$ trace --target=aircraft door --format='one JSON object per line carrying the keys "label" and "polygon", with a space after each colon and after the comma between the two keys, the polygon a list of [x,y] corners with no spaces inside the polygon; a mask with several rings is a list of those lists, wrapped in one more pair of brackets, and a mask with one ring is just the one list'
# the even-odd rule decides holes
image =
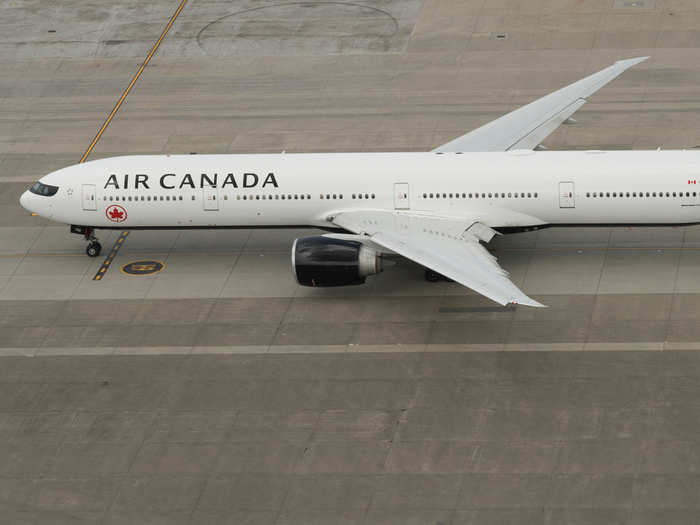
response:
{"label": "aircraft door", "polygon": [[203,189],[203,206],[205,211],[216,211],[219,209],[218,200],[218,191],[216,187],[210,186],[205,186]]}
{"label": "aircraft door", "polygon": [[574,182],[559,182],[559,200],[560,208],[575,208],[575,193]]}
{"label": "aircraft door", "polygon": [[83,210],[90,211],[94,211],[97,209],[96,196],[95,185],[89,184],[82,184],[82,204]]}
{"label": "aircraft door", "polygon": [[406,209],[410,209],[409,190],[409,183],[394,183],[394,206],[396,210]]}

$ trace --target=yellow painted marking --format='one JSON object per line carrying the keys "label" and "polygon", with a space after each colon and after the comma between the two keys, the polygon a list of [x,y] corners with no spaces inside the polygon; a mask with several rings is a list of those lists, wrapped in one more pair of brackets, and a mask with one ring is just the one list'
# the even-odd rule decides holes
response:
{"label": "yellow painted marking", "polygon": [[178,7],[158,39],[155,43],[152,48],[127,87],[101,127],[86,151],[78,163],[83,163],[91,152],[101,137],[103,133],[114,117],[131,90],[147,66],[159,47],[161,43],[186,4],[187,0],[182,0]]}
{"label": "yellow painted marking", "polygon": [[[188,0],[182,0],[159,37],[152,47],[150,51],[125,90],[106,119],[89,146],[78,163],[84,163],[87,158],[116,114],[133,87],[140,77],[154,55],[175,21],[182,11],[187,1]],[[100,269],[92,280],[100,280],[106,270],[109,266],[109,262],[114,258],[120,246],[128,235],[129,231],[123,231]]]}
{"label": "yellow painted marking", "polygon": [[129,234],[129,230],[124,230],[126,231],[122,231],[120,236],[110,252],[105,259],[99,270],[93,278],[93,280],[99,280],[105,275],[106,271],[110,266],[112,260],[113,260],[117,253],[121,244]]}

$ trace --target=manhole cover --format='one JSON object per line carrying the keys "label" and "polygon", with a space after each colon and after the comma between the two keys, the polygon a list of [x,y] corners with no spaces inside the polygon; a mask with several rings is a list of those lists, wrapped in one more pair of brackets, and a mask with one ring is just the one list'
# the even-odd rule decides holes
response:
{"label": "manhole cover", "polygon": [[145,260],[141,261],[136,261],[126,264],[121,267],[122,272],[129,275],[151,275],[159,272],[164,268],[164,264],[162,262],[154,260]]}

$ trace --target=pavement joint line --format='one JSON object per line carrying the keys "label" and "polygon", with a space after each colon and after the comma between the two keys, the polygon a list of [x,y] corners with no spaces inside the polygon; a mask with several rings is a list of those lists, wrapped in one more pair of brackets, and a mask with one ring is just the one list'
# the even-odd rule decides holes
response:
{"label": "pavement joint line", "polygon": [[[83,164],[116,114],[135,84],[138,80],[156,52],[162,42],[186,4],[187,0],[182,0],[173,14],[157,40],[140,66],[129,84],[126,88],[85,152],[79,162]],[[99,270],[93,278],[93,281],[100,281],[110,266],[111,260],[115,257],[120,245],[122,245],[128,235],[128,231],[123,231]]]}
{"label": "pavement joint line", "polygon": [[648,353],[669,352],[700,352],[700,341],[672,343],[668,342],[642,343],[636,342],[564,343],[446,344],[403,344],[381,345],[283,345],[181,346],[123,347],[0,347],[0,358],[17,356],[36,357],[45,357],[67,355],[115,356],[162,355],[257,354],[288,355],[293,354],[351,354],[374,353],[382,354],[393,353],[431,354],[436,353],[506,353],[539,352],[543,353],[562,352],[627,352],[631,351]]}

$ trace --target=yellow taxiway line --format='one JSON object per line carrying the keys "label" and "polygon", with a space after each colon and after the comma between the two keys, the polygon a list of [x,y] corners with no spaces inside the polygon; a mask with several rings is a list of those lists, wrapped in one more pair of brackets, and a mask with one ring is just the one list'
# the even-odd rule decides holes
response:
{"label": "yellow taxiway line", "polygon": [[[183,10],[187,0],[182,0],[166,26],[132,79],[101,127],[78,163],[84,163],[88,156],[91,152],[114,117],[131,90],[144,71],[177,18]],[[102,279],[129,233],[126,229],[121,234],[117,241],[112,248],[98,271],[92,279],[98,281]]]}

